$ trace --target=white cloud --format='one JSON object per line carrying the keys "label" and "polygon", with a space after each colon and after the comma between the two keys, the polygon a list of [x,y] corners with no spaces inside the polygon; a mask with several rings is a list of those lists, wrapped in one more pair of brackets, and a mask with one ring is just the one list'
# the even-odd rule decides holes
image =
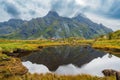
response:
{"label": "white cloud", "polygon": [[[97,23],[101,23],[110,28],[114,30],[114,31],[120,29],[120,22],[119,24],[120,20],[120,19],[112,19],[114,18],[118,18],[120,17],[116,15],[118,15],[119,8],[119,4],[117,7],[117,2],[120,2],[120,0],[115,0],[117,1],[111,0],[76,0],[77,3],[81,5],[82,9],[83,8],[85,9],[83,10],[85,15],[87,15],[87,17],[91,19],[93,21]],[[112,9],[113,7],[113,11]]]}
{"label": "white cloud", "polygon": [[44,73],[50,73],[49,69],[45,66],[41,64],[42,65],[34,64],[36,63],[33,64],[32,62],[28,61],[24,62],[21,63],[28,68],[29,72],[33,74],[33,73],[37,73],[41,74],[39,73],[44,74],[42,73],[46,74]]}
{"label": "white cloud", "polygon": [[[73,75],[84,74],[88,74],[96,76],[103,76],[102,71],[105,69],[107,69],[120,70],[120,58],[117,57],[112,55],[112,56],[113,57],[109,58],[109,54],[107,54],[101,58],[99,57],[94,59],[90,62],[84,65],[80,68],[81,67],[76,67],[76,66],[72,64],[64,65],[59,66],[58,69],[54,72],[53,73],[61,75]],[[30,73],[52,73],[47,67],[41,64],[34,64],[29,61],[25,61],[27,62],[23,62],[23,65],[27,67]]]}
{"label": "white cloud", "polygon": [[0,22],[5,21],[6,21],[11,18],[7,12],[5,12],[1,7],[0,9],[0,13],[1,11],[0,16]]}
{"label": "white cloud", "polygon": [[[3,4],[1,5],[0,6],[2,9],[0,9],[0,10],[5,17],[4,16],[5,20],[4,18],[3,20],[1,16],[0,21],[4,21],[10,19],[11,18],[15,18],[11,16],[4,10],[3,5],[5,5],[5,8],[7,4],[10,4],[15,6],[20,13],[20,15],[19,15],[21,19],[30,20],[30,19],[40,17],[45,16],[50,9],[51,7],[51,3],[50,5],[51,0],[45,1],[47,0],[42,1],[44,0],[29,0],[31,1],[27,0],[21,0],[23,1],[19,0],[5,0],[7,1],[2,0],[1,2],[0,0],[0,4]],[[29,13],[31,12],[35,13],[33,14]],[[5,13],[7,14],[4,14]]]}
{"label": "white cloud", "polygon": [[102,23],[103,24],[109,28],[113,29],[115,31],[119,29],[120,29],[120,20],[113,19],[109,19],[95,14],[87,13],[86,12],[87,17],[93,21],[94,22],[98,23],[98,24]]}

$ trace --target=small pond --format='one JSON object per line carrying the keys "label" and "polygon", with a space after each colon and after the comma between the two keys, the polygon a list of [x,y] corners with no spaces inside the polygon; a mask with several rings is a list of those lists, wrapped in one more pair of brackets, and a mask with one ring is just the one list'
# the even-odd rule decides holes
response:
{"label": "small pond", "polygon": [[32,53],[26,56],[24,56],[21,58],[23,62],[23,65],[27,67],[31,73],[45,73],[50,72],[63,75],[71,75],[84,74],[88,74],[100,76],[103,76],[102,71],[102,70],[107,69],[111,69],[120,70],[120,58],[117,57],[113,55],[108,54],[102,51],[96,50],[89,46],[50,46],[52,47],[47,47],[42,49],[41,51],[35,52]]}

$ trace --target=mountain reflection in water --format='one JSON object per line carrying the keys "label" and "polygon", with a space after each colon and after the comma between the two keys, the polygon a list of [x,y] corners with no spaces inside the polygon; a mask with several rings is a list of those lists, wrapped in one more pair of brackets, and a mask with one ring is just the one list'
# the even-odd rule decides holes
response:
{"label": "mountain reflection in water", "polygon": [[88,63],[95,58],[104,56],[105,54],[104,52],[98,51],[89,46],[52,46],[54,47],[49,47],[45,48],[41,51],[32,53],[30,55],[22,57],[22,60],[25,61],[29,61],[33,63],[39,64],[43,64],[43,65],[47,66],[50,71],[55,71],[59,66],[64,65],[72,64],[76,66],[81,67],[83,65]]}
{"label": "mountain reflection in water", "polygon": [[[111,56],[113,57],[109,58],[109,54],[104,55],[103,57],[99,57],[94,59],[88,63],[82,66],[83,67],[78,67],[72,64],[64,65],[59,66],[57,70],[53,72],[51,72],[59,75],[73,75],[84,74],[88,74],[96,76],[103,76],[102,71],[105,69],[111,69],[118,70],[119,72],[120,68],[120,58],[113,55]],[[36,64],[29,61],[25,61],[27,62],[23,62],[23,65],[27,67],[30,73],[51,73],[48,68],[45,66],[41,64]]]}

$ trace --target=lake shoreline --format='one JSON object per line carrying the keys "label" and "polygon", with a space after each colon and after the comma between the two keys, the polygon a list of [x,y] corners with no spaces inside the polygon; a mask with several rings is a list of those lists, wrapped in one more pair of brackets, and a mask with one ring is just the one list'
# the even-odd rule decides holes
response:
{"label": "lake shoreline", "polygon": [[[73,45],[66,43],[68,44],[61,44],[55,45],[57,44],[53,44],[49,45],[51,44],[47,45],[41,45],[43,46],[40,45],[36,47],[38,48],[34,48],[37,50],[32,49],[34,50],[19,49],[19,48],[12,52],[15,52],[13,53],[4,53],[7,54],[15,54],[19,52],[21,54],[27,55],[30,53],[39,51],[44,48],[51,46],[60,46],[65,45],[63,46],[67,45],[74,46],[79,46],[77,45]],[[93,78],[97,80],[100,78],[104,80],[108,80],[106,79],[110,80],[114,80],[116,78],[114,76],[108,77],[99,77],[86,75],[80,75],[76,76],[72,76],[74,79],[80,76],[82,79],[82,77],[85,79],[87,79],[87,77],[84,78],[85,77],[83,76],[88,76],[88,79],[91,78]],[[29,77],[34,75],[36,74],[29,74]],[[65,76],[64,74],[65,79],[67,77],[71,77],[69,76]],[[63,77],[62,76],[58,75],[55,76],[60,76],[59,78]],[[87,45],[88,47],[88,44],[84,44],[85,47]],[[51,77],[55,77],[51,74],[50,73]],[[19,76],[13,76],[17,78]],[[11,55],[13,57],[17,57],[12,55]],[[40,75],[41,74],[37,74],[35,75]],[[19,78],[21,78],[20,75]],[[40,78],[38,76],[36,77]],[[27,53],[28,53],[28,54],[24,54]],[[81,45],[80,43],[79,45]],[[25,75],[26,75],[26,74],[25,73]],[[12,76],[11,75],[11,77],[12,77]],[[33,77],[33,79],[34,79],[34,78]]]}
{"label": "lake shoreline", "polygon": [[[53,45],[41,45],[37,47],[37,48],[32,50],[22,49],[18,48],[14,50],[11,52],[7,51],[3,51],[2,53],[8,55],[8,56],[17,57],[21,57],[22,55],[26,55],[30,54],[34,52],[37,52],[44,48],[48,47],[52,46],[50,47],[55,46],[68,46],[66,45],[73,46],[90,46],[87,44],[79,44],[75,45],[67,44],[59,44],[55,45],[51,44]],[[119,54],[120,50],[120,49],[112,48],[111,48],[101,47],[103,48],[99,47],[93,46],[91,47],[97,50],[99,50],[115,55],[120,56],[120,52]]]}
{"label": "lake shoreline", "polygon": [[7,54],[11,54],[15,52],[16,53],[28,53],[38,51],[42,48],[52,46],[57,46],[68,45],[72,46],[83,45],[89,45],[93,47],[95,49],[99,49],[105,51],[112,52],[112,54],[120,54],[119,51],[120,53],[120,45],[119,47],[120,40],[101,40],[94,42],[94,40],[81,40],[77,39],[79,40],[73,40],[75,39],[72,40],[66,39],[64,40],[0,40],[1,44],[0,45],[0,52]]}

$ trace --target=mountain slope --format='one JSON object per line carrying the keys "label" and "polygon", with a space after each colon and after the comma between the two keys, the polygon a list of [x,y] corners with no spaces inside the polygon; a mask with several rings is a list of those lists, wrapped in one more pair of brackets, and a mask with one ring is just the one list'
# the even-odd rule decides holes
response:
{"label": "mountain slope", "polygon": [[[39,18],[33,19],[29,21],[15,20],[16,19],[12,20],[7,21],[9,22],[0,23],[0,36],[1,38],[14,39],[30,39],[47,38],[61,38],[76,37],[89,38],[93,38],[97,36],[106,34],[110,32],[112,32],[112,30],[108,28],[107,28],[101,24],[97,24],[93,22],[87,18],[81,15],[75,16],[77,17],[69,18],[59,16],[56,12],[52,11],[50,11],[47,15],[41,18]],[[8,25],[5,25],[6,24]]]}

